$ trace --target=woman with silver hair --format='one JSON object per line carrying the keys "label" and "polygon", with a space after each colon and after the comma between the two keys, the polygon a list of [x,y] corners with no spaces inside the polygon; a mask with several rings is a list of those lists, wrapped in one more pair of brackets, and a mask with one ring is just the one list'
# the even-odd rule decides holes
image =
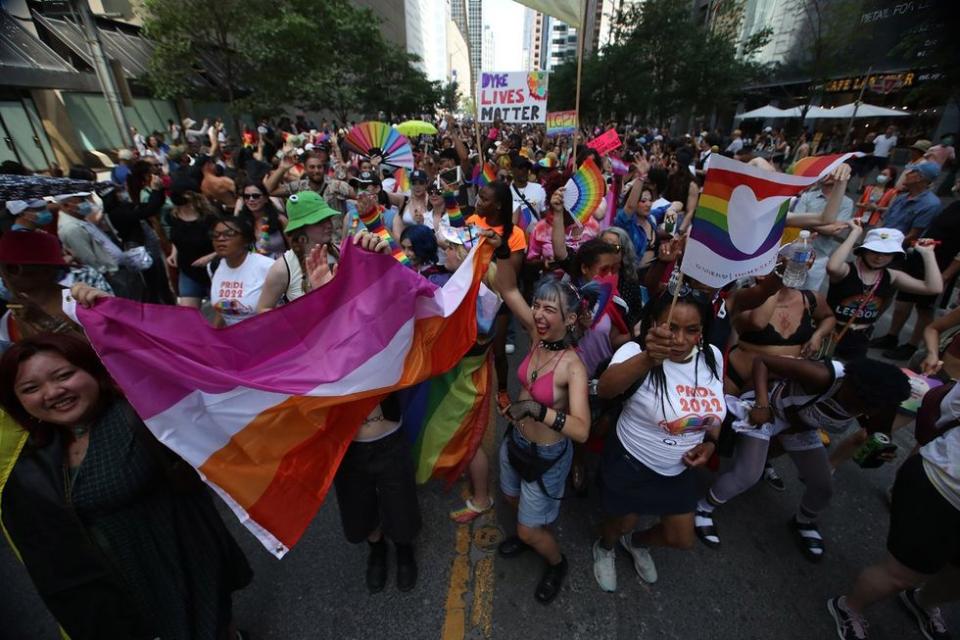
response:
{"label": "woman with silver hair", "polygon": [[620,296],[628,306],[628,310],[626,314],[627,325],[632,329],[640,320],[643,307],[648,296],[645,288],[641,285],[638,275],[639,262],[634,245],[626,231],[618,227],[611,227],[603,231],[601,239],[615,248],[620,257],[620,266],[618,284]]}

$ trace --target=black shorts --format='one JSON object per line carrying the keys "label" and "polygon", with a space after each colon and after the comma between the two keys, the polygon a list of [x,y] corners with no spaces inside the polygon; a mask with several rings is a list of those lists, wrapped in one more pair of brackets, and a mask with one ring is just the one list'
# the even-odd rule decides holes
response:
{"label": "black shorts", "polygon": [[898,472],[894,486],[887,549],[896,560],[913,571],[929,575],[935,574],[948,564],[960,565],[960,512],[949,503],[930,482],[923,467],[922,456],[915,455],[906,461]]}
{"label": "black shorts", "polygon": [[386,537],[397,543],[411,544],[421,528],[421,518],[417,496],[413,458],[400,428],[393,433],[373,442],[352,442],[348,448],[334,479],[341,520],[346,538],[353,543],[362,542],[380,526]]}
{"label": "black shorts", "polygon": [[902,291],[898,291],[896,298],[897,302],[903,302],[914,303],[918,309],[932,309],[940,295],[926,295],[909,293]]}
{"label": "black shorts", "polygon": [[688,468],[676,476],[665,476],[648,467],[631,455],[624,447],[614,429],[606,441],[601,465],[602,507],[607,515],[616,517],[630,514],[645,515],[673,515],[694,513],[699,496],[696,477],[693,469]]}

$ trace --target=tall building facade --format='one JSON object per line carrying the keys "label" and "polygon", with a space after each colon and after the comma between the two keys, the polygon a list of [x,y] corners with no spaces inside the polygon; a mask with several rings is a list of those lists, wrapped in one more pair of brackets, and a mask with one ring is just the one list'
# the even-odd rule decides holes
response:
{"label": "tall building facade", "polygon": [[543,56],[544,64],[543,69],[549,71],[567,61],[576,59],[578,42],[578,30],[551,16],[545,16],[544,28],[542,33],[545,40]]}
{"label": "tall building facade", "polygon": [[495,64],[495,36],[492,28],[488,25],[484,25],[483,30],[481,63],[482,61],[482,70],[487,71],[494,70]]}
{"label": "tall building facade", "polygon": [[477,79],[482,68],[483,10],[483,4],[482,0],[466,0],[468,11],[467,16],[468,40],[468,45],[470,52],[471,68],[472,78]]}

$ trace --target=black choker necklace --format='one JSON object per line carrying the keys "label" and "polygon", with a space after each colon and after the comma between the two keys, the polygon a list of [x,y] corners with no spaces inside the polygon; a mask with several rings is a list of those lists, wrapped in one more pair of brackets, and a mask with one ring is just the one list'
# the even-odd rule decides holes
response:
{"label": "black choker necklace", "polygon": [[543,348],[550,351],[561,351],[566,349],[567,345],[565,340],[551,341],[541,340],[539,344]]}

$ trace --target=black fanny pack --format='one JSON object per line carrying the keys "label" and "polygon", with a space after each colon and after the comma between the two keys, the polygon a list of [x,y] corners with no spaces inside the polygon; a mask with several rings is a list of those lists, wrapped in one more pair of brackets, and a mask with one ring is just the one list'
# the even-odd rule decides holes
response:
{"label": "black fanny pack", "polygon": [[541,477],[552,468],[563,456],[569,444],[569,440],[565,440],[565,448],[561,455],[551,460],[541,458],[537,452],[537,443],[530,442],[530,448],[523,447],[514,439],[512,433],[515,428],[511,423],[506,434],[508,461],[525,482],[536,482],[545,495],[553,499],[560,499],[552,496],[547,492]]}

